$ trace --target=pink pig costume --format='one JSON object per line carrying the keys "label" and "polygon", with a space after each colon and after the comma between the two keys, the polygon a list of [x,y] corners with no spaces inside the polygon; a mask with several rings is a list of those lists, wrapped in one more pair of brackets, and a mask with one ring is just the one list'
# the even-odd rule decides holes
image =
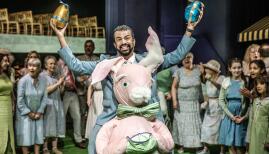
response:
{"label": "pink pig costume", "polygon": [[171,134],[165,124],[156,119],[156,115],[159,110],[159,103],[148,104],[148,102],[151,98],[151,91],[152,79],[151,74],[163,61],[161,50],[156,49],[153,51],[149,51],[149,54],[138,64],[124,64],[127,62],[121,57],[116,58],[109,60],[105,60],[99,63],[92,74],[93,84],[105,78],[110,73],[113,79],[113,89],[117,100],[119,104],[117,111],[116,117],[104,124],[97,135],[96,142],[96,150],[98,154],[113,154],[134,153],[150,153],[158,151],[165,152],[170,152],[174,147],[174,143]]}
{"label": "pink pig costume", "polygon": [[[97,136],[96,141],[96,150],[98,154],[120,154],[129,151],[133,152],[133,144],[132,137],[134,137],[142,134],[142,138],[145,136],[144,141],[139,141],[148,146],[141,149],[144,152],[153,152],[159,150],[164,152],[168,152],[172,150],[174,146],[174,142],[171,134],[165,124],[160,121],[156,119],[149,119],[153,117],[146,118],[137,114],[133,114],[129,113],[130,116],[127,116],[123,118],[118,116],[105,124],[100,130]],[[127,64],[125,65],[121,65],[119,69],[115,68],[112,69],[112,75],[114,79],[114,85],[113,87],[115,95],[119,103],[123,106],[133,106],[138,108],[137,111],[142,106],[147,106],[147,103],[151,96],[151,83],[152,83],[150,70],[138,64]],[[94,70],[92,78],[99,75],[104,71],[100,71],[96,74]],[[122,57],[109,60],[110,62],[117,61],[117,60],[122,61]],[[112,66],[107,63],[105,64],[101,62],[100,65],[105,65]],[[159,110],[159,103],[156,112],[156,114]],[[146,134],[149,134],[149,137],[145,137]],[[131,149],[129,148],[131,145]]]}

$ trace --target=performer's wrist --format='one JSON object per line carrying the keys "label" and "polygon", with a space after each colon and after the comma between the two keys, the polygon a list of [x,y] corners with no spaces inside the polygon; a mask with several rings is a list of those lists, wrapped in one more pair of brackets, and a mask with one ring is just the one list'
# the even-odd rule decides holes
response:
{"label": "performer's wrist", "polygon": [[194,27],[189,24],[188,23],[185,33],[185,35],[191,37],[192,34],[194,30]]}
{"label": "performer's wrist", "polygon": [[193,33],[194,32],[194,28],[191,28],[187,27],[186,30],[188,32]]}

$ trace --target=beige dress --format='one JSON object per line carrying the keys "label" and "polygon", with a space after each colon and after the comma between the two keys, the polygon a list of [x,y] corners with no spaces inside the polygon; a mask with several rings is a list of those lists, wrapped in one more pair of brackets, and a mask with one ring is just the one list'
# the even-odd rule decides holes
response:
{"label": "beige dress", "polygon": [[93,98],[93,104],[89,107],[87,119],[87,122],[85,134],[85,138],[89,138],[91,135],[92,130],[95,125],[96,121],[98,115],[102,113],[103,107],[102,103],[103,101],[103,94],[101,82],[99,82],[94,85],[94,90],[92,98]]}

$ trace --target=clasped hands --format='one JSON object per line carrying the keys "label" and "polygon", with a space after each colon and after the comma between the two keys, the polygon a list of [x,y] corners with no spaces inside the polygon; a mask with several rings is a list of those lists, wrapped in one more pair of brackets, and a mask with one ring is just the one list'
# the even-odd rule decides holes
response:
{"label": "clasped hands", "polygon": [[232,120],[233,121],[238,124],[239,124],[246,118],[239,116],[234,116],[231,118]]}
{"label": "clasped hands", "polygon": [[43,113],[37,112],[31,112],[29,113],[28,114],[29,118],[33,120],[39,120],[41,118],[42,114]]}

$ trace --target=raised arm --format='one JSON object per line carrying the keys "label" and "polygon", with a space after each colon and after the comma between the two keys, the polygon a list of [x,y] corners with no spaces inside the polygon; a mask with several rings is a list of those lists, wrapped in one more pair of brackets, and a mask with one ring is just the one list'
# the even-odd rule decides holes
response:
{"label": "raised arm", "polygon": [[67,25],[62,29],[57,29],[55,25],[51,22],[50,21],[50,25],[51,27],[54,31],[60,43],[61,48],[58,52],[60,56],[64,61],[67,64],[68,68],[74,72],[81,74],[91,74],[95,67],[97,63],[97,61],[81,61],[74,56],[71,49],[69,48],[64,36],[65,31],[67,27]]}
{"label": "raised arm", "polygon": [[50,84],[47,82],[48,83],[47,87],[47,91],[48,95],[54,92],[55,91],[63,84],[64,80],[64,76],[63,76],[61,77],[60,77],[58,81],[52,84]]}

